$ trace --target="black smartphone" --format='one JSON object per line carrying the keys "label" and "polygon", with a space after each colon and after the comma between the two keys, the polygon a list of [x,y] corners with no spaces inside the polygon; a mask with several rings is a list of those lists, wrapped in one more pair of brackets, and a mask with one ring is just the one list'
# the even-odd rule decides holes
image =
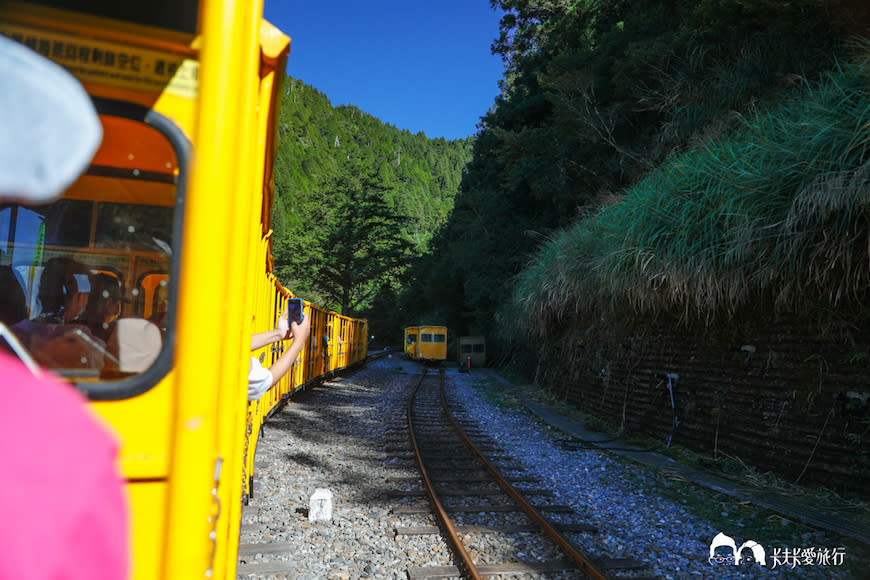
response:
{"label": "black smartphone", "polygon": [[292,322],[301,323],[303,318],[303,301],[299,298],[292,298],[288,300],[287,308],[288,316],[288,322]]}

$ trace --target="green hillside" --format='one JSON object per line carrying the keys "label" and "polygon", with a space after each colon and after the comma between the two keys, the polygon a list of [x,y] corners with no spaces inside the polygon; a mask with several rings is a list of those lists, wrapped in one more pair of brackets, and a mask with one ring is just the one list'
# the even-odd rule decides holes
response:
{"label": "green hillside", "polygon": [[279,126],[279,151],[275,171],[276,198],[273,217],[275,266],[280,279],[302,296],[347,313],[365,315],[374,310],[381,311],[379,300],[398,293],[407,278],[410,260],[428,251],[432,235],[448,218],[459,190],[462,172],[470,157],[471,140],[428,139],[424,134],[400,130],[352,106],[333,106],[327,96],[296,78],[285,79]]}

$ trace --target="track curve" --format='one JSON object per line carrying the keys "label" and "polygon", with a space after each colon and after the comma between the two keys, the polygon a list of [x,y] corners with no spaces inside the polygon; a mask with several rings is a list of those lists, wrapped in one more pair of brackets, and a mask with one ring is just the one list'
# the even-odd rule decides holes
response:
{"label": "track curve", "polygon": [[[518,491],[510,483],[474,444],[451,414],[446,401],[443,370],[435,377],[430,378],[424,370],[413,390],[407,409],[407,418],[411,444],[424,486],[442,531],[452,549],[462,576],[477,580],[491,575],[540,573],[571,569],[580,577],[601,580],[607,577],[594,564],[557,530],[555,526]],[[530,530],[537,530],[542,541],[549,541],[563,557],[532,561],[512,560],[497,564],[483,564],[475,562],[446,504],[449,500],[454,506],[456,495],[464,495],[469,498],[486,497],[486,503],[479,506],[481,514],[492,512],[515,512],[523,515],[533,526],[476,526],[474,530],[508,534],[517,533],[528,534]],[[457,482],[466,485],[463,478],[444,478],[443,474],[466,469],[480,470],[488,474],[488,478],[477,478],[473,486],[456,489]],[[425,578],[424,571],[416,571],[417,575],[409,571],[409,577]],[[466,536],[475,532],[464,526]],[[442,474],[438,482],[434,476],[437,472]]]}

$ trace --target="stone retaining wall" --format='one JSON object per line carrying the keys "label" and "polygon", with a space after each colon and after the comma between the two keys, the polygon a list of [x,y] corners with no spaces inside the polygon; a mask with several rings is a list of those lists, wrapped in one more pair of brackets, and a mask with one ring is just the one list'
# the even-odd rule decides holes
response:
{"label": "stone retaining wall", "polygon": [[673,432],[673,442],[714,458],[737,458],[763,472],[772,472],[805,485],[822,486],[868,498],[870,487],[870,373],[867,335],[862,341],[826,338],[794,319],[761,321],[725,332],[691,331],[676,326],[658,324],[656,330],[632,333],[615,339],[614,333],[590,330],[546,347],[540,360],[536,381],[557,397],[629,434],[642,434],[664,441],[672,434],[675,413],[680,422]]}

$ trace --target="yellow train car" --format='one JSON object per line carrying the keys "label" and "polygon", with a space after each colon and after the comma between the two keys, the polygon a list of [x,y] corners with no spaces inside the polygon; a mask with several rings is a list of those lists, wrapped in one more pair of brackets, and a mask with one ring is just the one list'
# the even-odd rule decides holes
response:
{"label": "yellow train car", "polygon": [[[311,339],[291,372],[261,400],[248,404],[245,389],[251,333],[272,328],[291,293],[272,276],[271,239],[272,171],[276,150],[278,107],[290,39],[262,18],[262,1],[168,0],[132,4],[42,0],[5,3],[0,32],[65,67],[80,80],[97,108],[103,128],[103,141],[88,170],[58,201],[40,206],[0,205],[1,265],[14,273],[27,307],[22,321],[4,321],[25,339],[35,361],[65,378],[88,397],[94,410],[116,431],[121,442],[120,461],[131,507],[133,579],[142,580],[177,578],[235,578],[242,498],[251,493],[253,453],[260,424],[282,398],[332,372],[364,361],[367,351],[367,323],[305,304],[312,321]],[[120,292],[109,336],[76,328],[44,342],[31,331],[41,315],[40,281],[68,264],[81,264]],[[280,353],[268,351],[255,354],[273,358]]]}
{"label": "yellow train car", "polygon": [[447,326],[440,326],[422,325],[417,327],[418,338],[414,344],[413,351],[411,358],[415,360],[424,361],[430,363],[437,363],[447,359]]}
{"label": "yellow train car", "polygon": [[404,352],[408,357],[413,359],[416,350],[418,338],[418,327],[406,327],[404,330],[404,339],[403,343]]}

